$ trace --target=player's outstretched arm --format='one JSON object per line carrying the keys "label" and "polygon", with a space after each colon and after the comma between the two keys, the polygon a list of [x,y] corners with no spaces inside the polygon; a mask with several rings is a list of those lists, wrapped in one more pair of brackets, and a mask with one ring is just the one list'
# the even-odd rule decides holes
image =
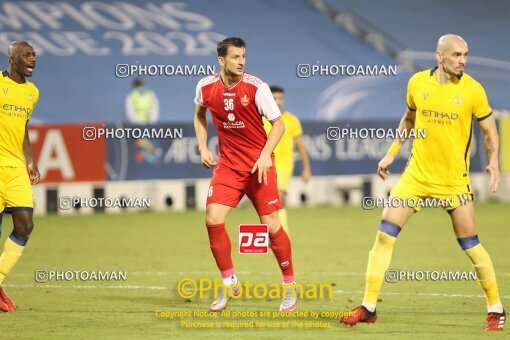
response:
{"label": "player's outstretched arm", "polygon": [[415,125],[416,111],[408,108],[405,113],[401,120],[398,128],[399,132],[406,132],[397,134],[403,138],[396,138],[393,142],[387,153],[384,157],[379,163],[377,172],[379,176],[383,181],[387,179],[390,174],[388,167],[392,164],[400,149],[404,145],[408,138]]}
{"label": "player's outstretched arm", "polygon": [[201,156],[201,161],[203,166],[207,168],[217,165],[217,163],[214,159],[213,155],[207,147],[207,123],[206,114],[207,108],[203,106],[197,104],[195,109],[194,122],[194,126],[199,149]]}
{"label": "player's outstretched arm", "polygon": [[480,121],[479,122],[482,132],[484,136],[486,155],[487,153],[488,164],[485,170],[491,175],[490,187],[493,193],[496,193],[499,187],[500,183],[500,177],[498,156],[499,144],[499,138],[495,119],[493,115],[492,115],[487,118]]}
{"label": "player's outstretched arm", "polygon": [[262,151],[251,172],[252,173],[258,170],[258,183],[262,183],[267,184],[267,174],[272,165],[271,155],[274,149],[280,140],[282,136],[285,131],[285,125],[282,118],[270,122],[272,126],[265,145]]}
{"label": "player's outstretched arm", "polygon": [[23,143],[23,151],[25,159],[27,164],[27,168],[31,184],[35,185],[35,184],[39,183],[40,179],[40,174],[37,166],[36,161],[31,148],[28,131],[28,121],[25,127],[25,135]]}
{"label": "player's outstretched arm", "polygon": [[311,168],[308,153],[305,145],[303,141],[302,135],[297,135],[294,139],[301,159],[303,168],[302,175],[301,175],[304,182],[307,183],[310,179],[312,174],[311,172]]}

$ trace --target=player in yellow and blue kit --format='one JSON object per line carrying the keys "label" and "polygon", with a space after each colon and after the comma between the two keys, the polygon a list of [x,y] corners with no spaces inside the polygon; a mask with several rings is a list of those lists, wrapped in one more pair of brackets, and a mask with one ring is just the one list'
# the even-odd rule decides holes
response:
{"label": "player in yellow and blue kit", "polygon": [[25,79],[31,77],[36,64],[36,54],[32,46],[24,41],[15,41],[9,45],[8,52],[9,68],[0,74],[0,216],[0,231],[1,229],[1,217],[4,212],[12,213],[14,229],[7,239],[0,257],[0,310],[7,312],[16,310],[15,305],[5,292],[1,286],[5,278],[20,258],[33,228],[33,198],[31,184],[37,184],[41,178],[30,145],[27,128],[28,121],[39,99],[39,92],[34,84]]}
{"label": "player in yellow and blue kit", "polygon": [[[488,312],[486,331],[503,331],[506,316],[499,296],[496,278],[490,257],[479,241],[475,225],[473,199],[469,176],[469,158],[473,137],[473,121],[477,119],[484,136],[488,162],[486,170],[491,176],[490,188],[494,194],[499,187],[500,179],[498,160],[499,139],[495,121],[483,87],[464,71],[468,52],[468,45],[460,36],[449,34],[439,38],[435,55],[439,67],[417,73],[409,80],[407,91],[407,110],[400,123],[399,130],[408,132],[414,129],[425,129],[427,138],[414,139],[409,161],[397,184],[390,193],[391,202],[397,199],[408,201],[431,198],[449,203],[444,206],[450,216],[455,234],[460,245],[470,259],[476,271],[479,282],[486,296]],[[385,274],[389,266],[396,237],[412,215],[419,210],[419,206],[385,207],[375,243],[369,254],[366,276],[366,287],[362,305],[357,307],[348,315],[340,319],[341,323],[353,325],[359,322],[371,323],[376,321],[376,303]],[[384,181],[389,174],[388,170],[406,139],[396,139],[378,166],[378,174]]]}
{"label": "player in yellow and blue kit", "polygon": [[[302,136],[303,132],[300,120],[294,115],[284,109],[284,89],[278,86],[271,86],[270,89],[274,99],[282,114],[281,116],[285,124],[286,129],[282,137],[274,150],[275,158],[275,165],[277,172],[277,183],[280,199],[284,206],[284,208],[278,211],[282,227],[289,233],[288,225],[287,212],[285,208],[285,196],[288,190],[290,181],[293,175],[294,169],[294,147],[296,146],[301,159],[303,168],[301,177],[304,182],[308,183],[311,177],[311,169],[308,154]],[[264,128],[268,135],[271,129],[271,124],[264,118]]]}

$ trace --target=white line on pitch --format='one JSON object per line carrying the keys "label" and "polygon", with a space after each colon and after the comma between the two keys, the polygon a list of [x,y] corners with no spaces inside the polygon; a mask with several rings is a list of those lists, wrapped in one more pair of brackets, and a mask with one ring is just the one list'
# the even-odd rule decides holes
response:
{"label": "white line on pitch", "polygon": [[[174,288],[159,286],[144,286],[122,285],[58,285],[36,284],[26,284],[22,285],[16,284],[8,284],[3,287],[21,288],[56,288],[89,289],[99,289],[103,288],[110,289],[134,289],[157,290],[175,290],[178,288]],[[380,295],[412,295],[425,296],[463,298],[484,298],[484,295],[462,294],[431,293],[401,292],[384,292]],[[335,290],[332,294],[363,294],[365,291],[349,291]],[[500,297],[509,300],[510,296],[502,296]]]}
{"label": "white line on pitch", "polygon": [[[163,271],[159,272],[133,272],[127,271],[127,275],[142,276],[173,276],[177,275],[181,276],[200,275],[219,275],[218,271],[199,271],[177,272],[167,272]],[[296,272],[297,276],[311,275],[344,276],[362,276],[366,274],[365,272]],[[265,272],[261,272],[239,271],[235,272],[239,275],[279,275],[279,272],[275,270],[276,271]],[[33,277],[35,274],[19,273],[9,275],[12,277]],[[498,276],[510,276],[510,273],[497,273]],[[403,271],[414,271],[412,270],[400,270]],[[67,270],[57,270],[64,272]]]}
{"label": "white line on pitch", "polygon": [[145,286],[123,285],[114,285],[116,286],[108,285],[51,285],[40,283],[42,284],[7,284],[3,285],[4,287],[23,288],[65,288],[82,289],[80,288],[89,289],[98,289],[102,288],[111,289],[137,289],[158,290],[172,290],[176,288],[163,287],[161,286]]}

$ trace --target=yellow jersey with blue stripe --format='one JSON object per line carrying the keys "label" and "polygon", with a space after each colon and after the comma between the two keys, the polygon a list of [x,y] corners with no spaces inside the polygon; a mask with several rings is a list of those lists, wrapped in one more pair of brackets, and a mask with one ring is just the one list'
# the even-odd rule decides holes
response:
{"label": "yellow jersey with blue stripe", "polygon": [[8,77],[7,71],[3,71],[0,75],[0,166],[25,167],[25,163],[23,151],[23,142],[25,134],[26,124],[30,118],[37,103],[39,98],[39,92],[36,86],[29,81],[19,84]]}
{"label": "yellow jersey with blue stripe", "polygon": [[470,184],[469,173],[470,153],[473,142],[473,122],[475,118],[480,121],[489,117],[492,113],[484,88],[470,76],[464,73],[461,78],[444,85],[442,85],[436,80],[436,69],[419,72],[412,76],[408,83],[407,94],[407,104],[410,110],[416,111],[415,129],[424,129],[427,137],[414,139],[411,154],[405,172],[420,182],[452,186]]}

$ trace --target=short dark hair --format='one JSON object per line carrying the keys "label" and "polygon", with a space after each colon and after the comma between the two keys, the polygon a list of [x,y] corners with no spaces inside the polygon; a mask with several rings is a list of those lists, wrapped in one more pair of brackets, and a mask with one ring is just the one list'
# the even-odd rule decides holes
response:
{"label": "short dark hair", "polygon": [[270,85],[270,89],[271,93],[285,93],[284,89],[282,89],[284,88],[276,85],[272,85],[271,87]]}
{"label": "short dark hair", "polygon": [[227,55],[228,48],[229,46],[240,47],[246,48],[246,44],[244,40],[240,38],[236,37],[228,37],[221,41],[217,44],[217,50],[218,56],[223,57]]}

